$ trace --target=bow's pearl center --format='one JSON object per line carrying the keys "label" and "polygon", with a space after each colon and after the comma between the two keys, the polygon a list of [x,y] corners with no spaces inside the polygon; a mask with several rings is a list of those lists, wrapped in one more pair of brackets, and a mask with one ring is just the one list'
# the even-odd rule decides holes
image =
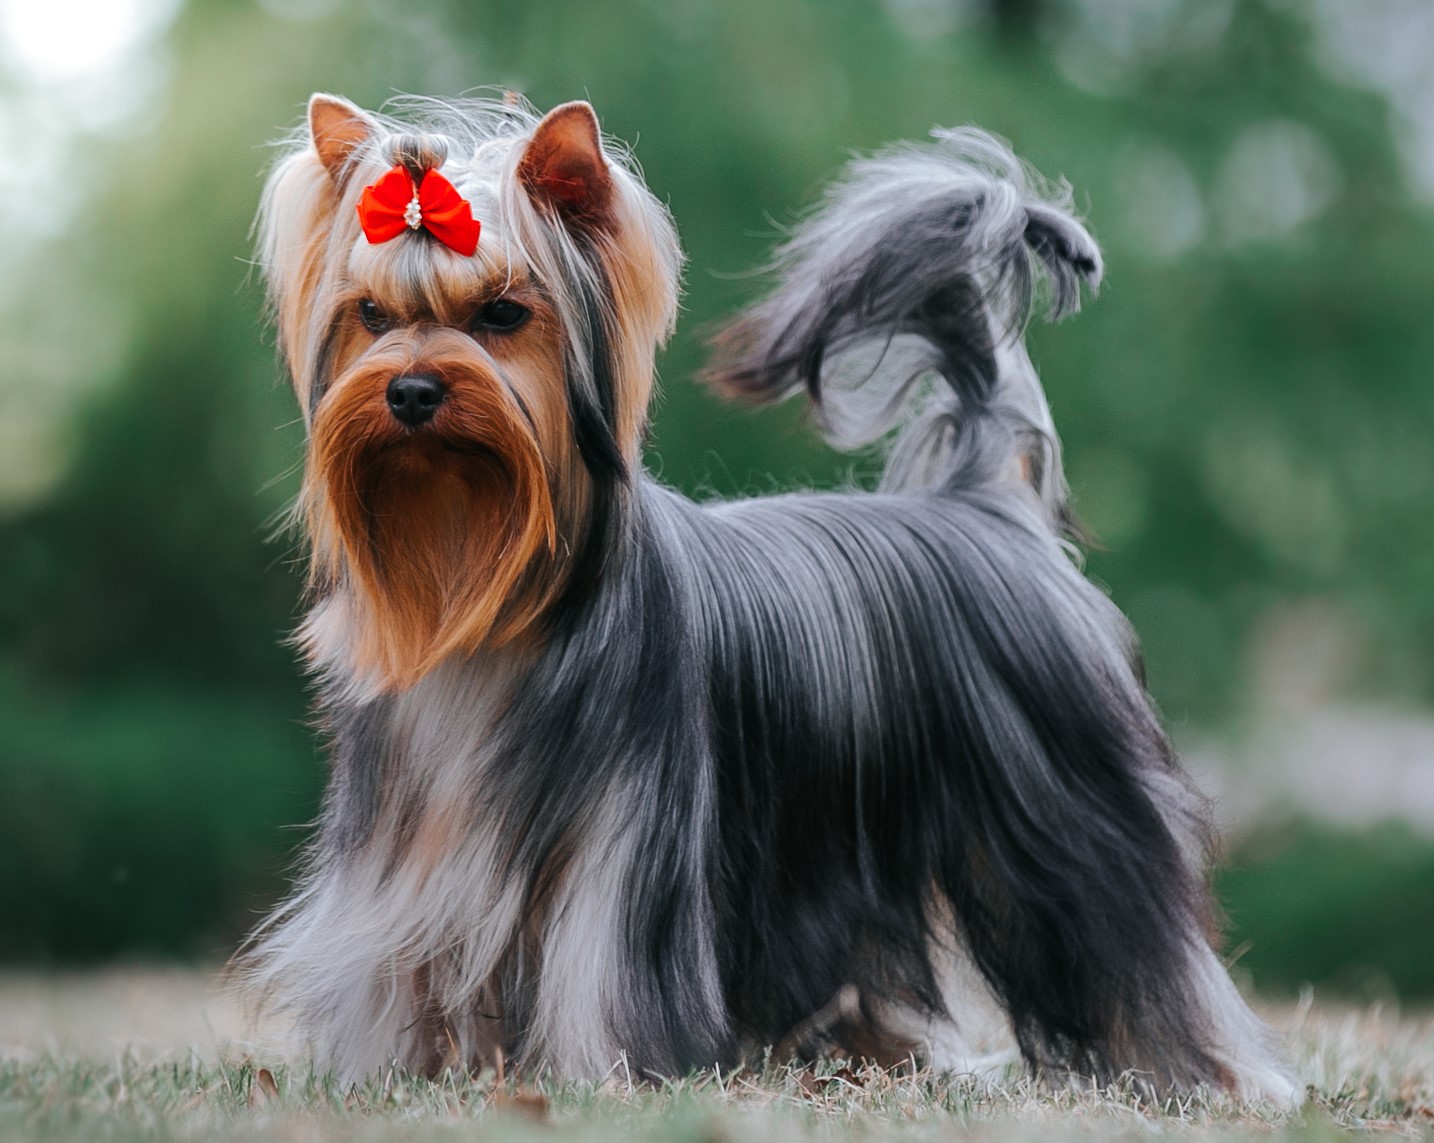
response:
{"label": "bow's pearl center", "polygon": [[422,226],[422,212],[418,193],[416,189],[404,212],[404,220],[410,228],[416,230]]}

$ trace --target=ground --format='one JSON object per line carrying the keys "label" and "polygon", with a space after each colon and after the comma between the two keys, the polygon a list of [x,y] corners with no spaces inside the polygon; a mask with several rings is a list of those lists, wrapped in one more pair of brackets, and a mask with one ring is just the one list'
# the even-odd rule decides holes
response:
{"label": "ground", "polygon": [[1013,1141],[1174,1135],[1195,1139],[1282,1138],[1325,1141],[1352,1132],[1434,1138],[1434,1017],[1379,1009],[1354,1009],[1304,1002],[1269,1009],[1270,1020],[1285,1031],[1300,1077],[1311,1087],[1306,1107],[1294,1114],[1203,1095],[1156,1103],[1133,1082],[1105,1090],[1045,1090],[1018,1076],[996,1085],[972,1079],[831,1063],[818,1067],[701,1075],[659,1087],[634,1083],[620,1070],[601,1085],[519,1085],[488,1074],[433,1083],[388,1073],[351,1092],[244,1041],[243,1017],[207,972],[129,969],[96,974],[0,976],[0,1139],[357,1140],[422,1139],[775,1141],[809,1139]]}

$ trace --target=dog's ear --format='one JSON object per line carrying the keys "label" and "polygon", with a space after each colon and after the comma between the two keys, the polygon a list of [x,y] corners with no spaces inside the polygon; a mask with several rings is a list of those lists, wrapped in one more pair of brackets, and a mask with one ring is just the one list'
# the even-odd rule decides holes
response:
{"label": "dog's ear", "polygon": [[311,97],[308,107],[308,122],[312,142],[320,159],[336,186],[343,188],[354,152],[375,134],[375,124],[359,107],[341,97],[324,93],[316,93]]}
{"label": "dog's ear", "polygon": [[609,219],[614,183],[602,147],[599,124],[592,107],[583,100],[561,105],[549,112],[537,126],[518,166],[518,176],[529,195],[540,207],[554,211],[566,222],[588,227],[599,226]]}

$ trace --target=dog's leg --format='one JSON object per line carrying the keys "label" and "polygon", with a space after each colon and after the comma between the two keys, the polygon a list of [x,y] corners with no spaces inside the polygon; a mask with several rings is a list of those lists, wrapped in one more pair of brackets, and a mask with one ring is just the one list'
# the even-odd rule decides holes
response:
{"label": "dog's leg", "polygon": [[[1277,1037],[1244,1001],[1211,942],[1216,934],[1204,932],[1194,918],[1189,919],[1188,952],[1182,975],[1190,992],[1192,1019],[1203,1036],[1204,1052],[1216,1070],[1220,1084],[1244,1100],[1265,1099],[1285,1107],[1303,1102],[1303,1091],[1282,1059]],[[1173,771],[1147,770],[1142,781],[1194,879],[1203,882],[1209,849],[1205,803],[1193,786]]]}
{"label": "dog's leg", "polygon": [[696,826],[679,835],[664,830],[640,774],[631,785],[611,793],[584,832],[552,902],[542,936],[540,982],[531,1027],[524,1040],[524,1063],[549,1065],[560,1074],[599,1080],[621,1065],[641,1075],[670,1074],[726,1061],[731,1057],[730,1034],[716,969],[713,923],[697,860]]}
{"label": "dog's leg", "polygon": [[606,808],[583,851],[573,861],[551,906],[542,941],[540,982],[533,1023],[523,1052],[527,1062],[540,1061],[563,1075],[600,1080],[621,1060],[623,1050],[610,1015],[611,1006],[621,994],[627,959],[624,950],[624,881],[633,858],[632,839],[615,828],[614,812]]}
{"label": "dog's leg", "polygon": [[1018,1066],[1022,1060],[1007,1015],[965,950],[958,945],[933,942],[929,955],[945,1012],[930,1012],[909,1003],[878,999],[869,1005],[875,1032],[893,1043],[910,1044],[919,1062],[938,1073],[968,1074],[991,1080],[1002,1078],[1013,1065]]}
{"label": "dog's leg", "polygon": [[1206,942],[1198,941],[1192,951],[1189,978],[1198,994],[1197,1003],[1204,1010],[1208,1031],[1208,1052],[1223,1074],[1224,1086],[1244,1100],[1267,1100],[1282,1106],[1294,1106],[1303,1102],[1303,1090],[1280,1058],[1275,1034],[1259,1019],[1242,998],[1220,958]]}

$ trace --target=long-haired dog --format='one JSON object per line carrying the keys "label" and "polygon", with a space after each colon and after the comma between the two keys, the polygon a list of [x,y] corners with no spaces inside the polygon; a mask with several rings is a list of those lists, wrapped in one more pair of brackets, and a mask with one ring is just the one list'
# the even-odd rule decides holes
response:
{"label": "long-haired dog", "polygon": [[307,130],[273,170],[260,209],[261,261],[309,438],[300,510],[311,553],[312,608],[302,628],[333,764],[321,822],[298,891],[258,933],[244,963],[257,990],[290,1015],[324,1064],[354,1078],[394,1060],[423,1072],[506,1060],[568,1077],[603,1077],[620,1059],[649,1076],[732,1062],[782,1041],[960,1070],[989,1066],[994,1032],[1043,1074],[1142,1075],[1161,1088],[1210,1083],[1246,1096],[1294,1097],[1295,1088],[1210,945],[1216,920],[1204,873],[1211,832],[1143,687],[1136,643],[1122,615],[1073,563],[1059,444],[1021,334],[1034,305],[1064,316],[1102,274],[1099,251],[1068,205],[987,134],[957,129],[856,162],[776,256],[776,290],[721,332],[708,379],[722,391],[762,403],[805,390],[821,426],[843,447],[889,441],[880,490],[693,504],[645,474],[641,459],[656,352],[675,322],[681,255],[669,216],[580,102],[539,117],[520,101],[406,102],[401,122],[322,94],[310,102]]}

